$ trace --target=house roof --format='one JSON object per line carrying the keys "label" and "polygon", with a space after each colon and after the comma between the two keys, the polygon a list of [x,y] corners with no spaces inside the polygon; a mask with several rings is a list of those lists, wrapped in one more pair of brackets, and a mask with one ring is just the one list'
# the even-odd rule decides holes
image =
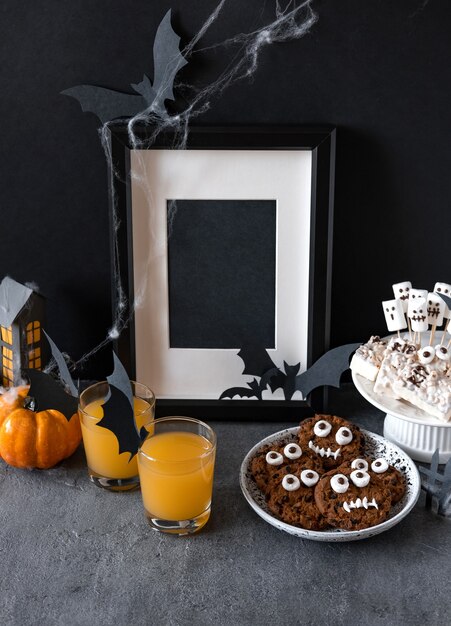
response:
{"label": "house roof", "polygon": [[13,323],[28,301],[31,295],[34,293],[32,289],[15,281],[9,277],[5,277],[0,284],[0,326],[9,327]]}

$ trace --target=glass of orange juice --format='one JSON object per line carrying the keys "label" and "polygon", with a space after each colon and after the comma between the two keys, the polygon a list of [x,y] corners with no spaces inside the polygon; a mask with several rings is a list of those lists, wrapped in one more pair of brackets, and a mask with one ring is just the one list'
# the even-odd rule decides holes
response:
{"label": "glass of orange juice", "polygon": [[208,425],[194,418],[178,416],[155,419],[152,430],[142,444],[138,452],[138,468],[140,477],[142,498],[146,515],[152,528],[162,532],[179,535],[191,534],[201,529],[207,522],[210,516],[216,446],[216,435]]}
{"label": "glass of orange juice", "polygon": [[[139,477],[137,465],[137,455],[126,452],[119,453],[119,443],[113,432],[98,423],[104,415],[103,407],[109,395],[109,383],[104,381],[93,384],[81,393],[79,403],[79,414],[85,451],[90,479],[97,485],[113,491],[127,491],[139,487]],[[142,427],[150,430],[155,415],[155,396],[149,388],[140,383],[130,381],[133,395],[135,424],[139,432]]]}

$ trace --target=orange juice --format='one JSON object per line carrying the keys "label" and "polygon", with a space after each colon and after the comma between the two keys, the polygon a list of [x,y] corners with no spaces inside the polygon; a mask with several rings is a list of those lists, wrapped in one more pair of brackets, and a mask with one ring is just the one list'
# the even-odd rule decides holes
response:
{"label": "orange juice", "polygon": [[[138,458],[138,466],[144,507],[149,517],[165,520],[187,520],[198,517],[205,511],[206,515],[203,524],[208,520],[211,501],[213,480],[215,453],[215,446],[203,436],[193,432],[173,431],[158,433],[147,438],[142,445]],[[157,429],[159,419],[155,424]]]}
{"label": "orange juice", "polygon": [[[129,452],[119,453],[119,445],[116,436],[109,430],[97,424],[103,417],[104,413],[103,409],[104,399],[100,399],[91,402],[83,407],[83,411],[80,411],[81,424],[84,446],[88,465],[90,470],[104,477],[116,479],[125,479],[134,477],[138,475],[136,455],[131,458]],[[142,398],[134,397],[134,410],[138,431],[153,418],[152,406]]]}

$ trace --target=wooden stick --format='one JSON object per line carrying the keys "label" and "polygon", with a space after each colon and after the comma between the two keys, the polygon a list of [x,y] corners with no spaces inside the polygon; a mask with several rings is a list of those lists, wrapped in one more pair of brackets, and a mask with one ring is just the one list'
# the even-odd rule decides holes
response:
{"label": "wooden stick", "polygon": [[408,326],[409,334],[409,339],[412,343],[412,335],[411,328],[410,319],[411,318],[407,317]]}
{"label": "wooden stick", "polygon": [[437,325],[435,324],[434,324],[431,329],[430,342],[429,346],[433,346],[434,337]]}
{"label": "wooden stick", "polygon": [[441,347],[443,343],[450,323],[451,318],[450,318],[445,326],[444,326],[442,338],[440,344]]}

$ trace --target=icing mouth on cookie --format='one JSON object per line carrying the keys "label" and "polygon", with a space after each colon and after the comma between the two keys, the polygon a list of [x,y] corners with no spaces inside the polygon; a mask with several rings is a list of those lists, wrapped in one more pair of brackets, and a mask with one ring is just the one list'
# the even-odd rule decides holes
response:
{"label": "icing mouth on cookie", "polygon": [[364,499],[358,498],[349,502],[349,504],[346,500],[343,504],[343,508],[344,508],[346,512],[350,513],[352,508],[353,509],[363,508],[367,509],[370,507],[374,507],[377,509],[379,508],[374,497],[370,502],[366,496],[363,498]]}
{"label": "icing mouth on cookie", "polygon": [[327,457],[325,458],[333,457],[335,460],[340,454],[341,448],[338,448],[334,453],[329,447],[326,449],[322,447],[318,446],[315,445],[312,440],[310,440],[308,445],[310,449],[314,451],[314,452],[322,457]]}

